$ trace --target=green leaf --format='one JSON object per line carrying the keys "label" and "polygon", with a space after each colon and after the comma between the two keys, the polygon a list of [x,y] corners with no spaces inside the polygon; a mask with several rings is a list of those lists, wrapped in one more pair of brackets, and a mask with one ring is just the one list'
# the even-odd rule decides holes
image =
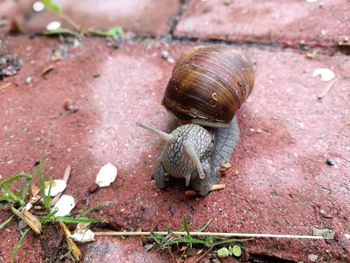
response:
{"label": "green leaf", "polygon": [[68,216],[59,216],[54,218],[56,222],[73,223],[77,223],[75,224],[82,223],[92,223],[101,222],[100,220],[87,218],[76,218]]}
{"label": "green leaf", "polygon": [[0,224],[0,229],[4,228],[14,217],[14,215],[11,215],[9,218]]}
{"label": "green leaf", "polygon": [[20,238],[13,248],[13,249],[10,255],[10,262],[13,263],[13,258],[18,251],[18,250],[22,244],[25,237],[30,229],[29,227],[26,231],[22,232],[21,231],[21,236]]}
{"label": "green leaf", "polygon": [[217,249],[217,253],[218,257],[222,258],[230,256],[240,257],[242,255],[242,251],[240,246],[238,245],[234,245],[233,247],[229,247],[229,248],[224,247],[218,250]]}
{"label": "green leaf", "polygon": [[229,249],[231,254],[232,254],[236,257],[240,257],[242,255],[242,251],[240,246],[238,245],[234,245],[233,247],[229,247],[231,248]]}
{"label": "green leaf", "polygon": [[217,249],[217,254],[219,258],[224,258],[229,256],[230,255],[229,250],[225,247],[222,248],[218,250]]}
{"label": "green leaf", "polygon": [[62,14],[61,7],[52,0],[41,0],[41,1],[45,6],[47,9],[57,14],[58,15]]}

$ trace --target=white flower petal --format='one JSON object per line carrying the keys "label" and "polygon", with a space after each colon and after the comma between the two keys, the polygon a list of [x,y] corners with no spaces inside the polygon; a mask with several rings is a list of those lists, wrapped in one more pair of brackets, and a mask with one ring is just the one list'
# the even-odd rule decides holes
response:
{"label": "white flower petal", "polygon": [[317,78],[323,81],[328,81],[332,80],[335,76],[334,72],[331,70],[327,68],[316,68],[313,73],[313,77]]}
{"label": "white flower petal", "polygon": [[113,165],[110,162],[102,167],[101,168],[98,173],[96,177],[96,184],[97,184],[101,187],[105,187],[110,185],[116,179],[117,173],[117,168]]}
{"label": "white flower petal", "polygon": [[[52,184],[51,189],[50,196],[53,197],[62,192],[66,189],[66,185],[67,186],[65,181],[60,179],[54,179],[56,180],[52,180]],[[50,181],[46,181],[45,184],[45,195],[48,195],[50,186]]]}
{"label": "white flower petal", "polygon": [[55,205],[54,208],[56,208],[58,210],[55,216],[64,216],[68,215],[75,206],[75,202],[73,197],[69,195],[62,195]]}
{"label": "white flower petal", "polygon": [[71,236],[75,241],[83,243],[94,241],[96,240],[94,239],[95,235],[94,232],[89,229],[85,229],[81,231],[75,231]]}

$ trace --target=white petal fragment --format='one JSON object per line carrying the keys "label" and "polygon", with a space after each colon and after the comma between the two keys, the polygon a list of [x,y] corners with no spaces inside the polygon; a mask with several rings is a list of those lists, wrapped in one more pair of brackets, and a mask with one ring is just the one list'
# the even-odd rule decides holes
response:
{"label": "white petal fragment", "polygon": [[83,243],[94,241],[96,240],[94,239],[95,235],[94,232],[89,229],[85,229],[81,231],[75,231],[71,236],[75,241]]}
{"label": "white petal fragment", "polygon": [[[52,180],[52,184],[51,189],[50,196],[53,197],[62,192],[65,190],[67,185],[65,181],[60,179],[54,179],[56,180]],[[45,195],[47,195],[49,194],[50,182],[51,181],[46,181],[45,184]]]}
{"label": "white petal fragment", "polygon": [[45,9],[45,5],[40,1],[37,1],[33,3],[32,8],[34,12],[40,12],[44,10]]}
{"label": "white petal fragment", "polygon": [[319,0],[306,0],[307,3],[314,3],[318,1]]}
{"label": "white petal fragment", "polygon": [[96,184],[97,184],[101,187],[106,187],[110,185],[116,179],[117,173],[117,168],[113,165],[111,163],[107,163],[109,164],[104,165],[99,171],[96,177]]}
{"label": "white petal fragment", "polygon": [[56,30],[60,28],[61,27],[61,23],[58,21],[52,21],[54,22],[50,22],[47,26],[46,29],[49,31]]}
{"label": "white petal fragment", "polygon": [[73,197],[69,195],[62,195],[55,205],[54,208],[58,209],[57,210],[57,214],[56,212],[55,216],[64,216],[68,215],[75,206],[75,202]]}
{"label": "white petal fragment", "polygon": [[331,70],[327,68],[316,68],[313,73],[313,77],[317,78],[323,81],[328,81],[332,80],[335,76],[334,72]]}

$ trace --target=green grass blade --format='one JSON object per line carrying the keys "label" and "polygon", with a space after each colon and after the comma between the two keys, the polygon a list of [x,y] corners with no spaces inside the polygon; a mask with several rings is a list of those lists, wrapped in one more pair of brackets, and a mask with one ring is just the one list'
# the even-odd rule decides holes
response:
{"label": "green grass blade", "polygon": [[80,223],[92,223],[101,222],[100,220],[87,218],[77,218],[66,216],[59,216],[54,218],[56,222],[73,223],[77,224]]}
{"label": "green grass blade", "polygon": [[101,202],[89,208],[84,210],[80,210],[79,212],[79,216],[81,217],[85,217],[88,214],[94,210],[95,210],[104,206],[106,206],[114,203],[114,201],[103,201],[105,202]]}
{"label": "green grass blade", "polygon": [[24,239],[28,232],[29,232],[30,228],[29,227],[26,231],[22,232],[21,231],[21,236],[20,238],[13,248],[13,249],[10,255],[10,262],[13,263],[13,258],[16,254],[18,251],[18,250],[22,244]]}
{"label": "green grass blade", "polygon": [[27,177],[27,180],[22,189],[21,195],[20,199],[22,204],[24,205],[25,203],[25,199],[27,195],[32,179],[30,178],[29,180]]}
{"label": "green grass blade", "polygon": [[183,223],[184,231],[186,231],[188,236],[190,236],[188,224],[187,217],[185,214],[183,218]]}
{"label": "green grass blade", "polygon": [[14,215],[11,215],[9,218],[0,224],[0,229],[4,228],[14,217]]}
{"label": "green grass blade", "polygon": [[124,32],[122,28],[120,27],[115,26],[110,28],[106,31],[104,31],[96,29],[89,29],[89,32],[94,35],[104,37],[116,38],[121,37],[124,35]]}
{"label": "green grass blade", "polygon": [[51,221],[53,220],[56,213],[57,213],[58,209],[54,208],[56,209],[52,209],[49,213],[49,214],[42,216],[38,216],[38,218],[41,224],[46,224],[46,223]]}
{"label": "green grass blade", "polygon": [[19,179],[24,177],[30,179],[32,178],[32,175],[30,174],[24,173],[20,173],[16,175],[5,180],[0,182],[0,188],[3,188],[1,187],[6,186],[17,180],[19,180]]}
{"label": "green grass blade", "polygon": [[50,211],[51,209],[51,196],[52,182],[52,178],[50,178],[49,185],[49,190],[47,195],[45,195],[45,181],[44,184],[44,193],[43,198],[44,206],[47,211]]}
{"label": "green grass blade", "polygon": [[208,247],[213,247],[224,244],[235,242],[239,242],[242,240],[235,238],[231,238],[233,239],[226,239],[212,242],[208,242]]}
{"label": "green grass blade", "polygon": [[209,225],[211,221],[211,219],[209,220],[200,228],[195,232],[203,232]]}
{"label": "green grass blade", "polygon": [[18,198],[17,197],[7,186],[4,185],[1,187],[4,193],[4,196],[3,194],[2,199],[4,199],[4,201],[15,202],[15,203],[19,202]]}

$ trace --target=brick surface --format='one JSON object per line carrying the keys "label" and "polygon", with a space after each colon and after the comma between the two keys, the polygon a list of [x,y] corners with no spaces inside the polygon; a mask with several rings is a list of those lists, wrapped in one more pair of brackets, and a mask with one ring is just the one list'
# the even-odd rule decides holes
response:
{"label": "brick surface", "polygon": [[[227,185],[224,190],[212,193],[205,198],[189,199],[184,196],[185,186],[175,186],[165,191],[158,190],[151,178],[161,143],[159,139],[135,125],[139,120],[165,130],[171,126],[172,118],[160,104],[165,86],[170,76],[173,64],[160,58],[165,49],[175,58],[193,43],[169,44],[153,41],[124,44],[117,50],[109,49],[103,41],[85,39],[78,48],[68,47],[68,58],[57,62],[50,61],[51,49],[61,45],[56,39],[13,37],[9,40],[8,49],[18,54],[24,63],[18,74],[0,83],[10,82],[14,84],[0,91],[2,117],[0,121],[0,169],[2,176],[6,178],[22,170],[31,171],[35,162],[45,155],[49,157],[46,167],[51,177],[61,178],[65,167],[72,164],[73,170],[66,192],[76,198],[77,207],[75,212],[105,200],[114,200],[112,204],[91,216],[113,219],[125,229],[149,229],[181,226],[183,214],[188,214],[191,228],[197,228],[212,218],[208,231],[259,233],[309,234],[313,226],[335,229],[337,238],[332,242],[265,239],[250,241],[244,244],[247,253],[261,253],[306,262],[308,254],[317,254],[320,261],[349,261],[350,245],[344,234],[349,234],[350,191],[349,186],[350,154],[349,137],[350,95],[348,74],[350,67],[346,55],[318,56],[313,60],[306,59],[305,54],[289,50],[248,48],[244,50],[251,58],[256,68],[256,86],[251,96],[238,113],[241,137],[231,162],[233,166],[231,172],[221,181]],[[146,262],[163,262],[168,260],[154,251],[150,254],[142,252],[143,248],[138,239],[123,241],[98,237],[97,243],[82,246],[87,262],[103,262],[104,255],[111,253],[113,259],[133,260],[142,254]],[[112,185],[93,194],[88,194],[88,188],[93,184],[99,168],[109,161],[118,167],[118,178]],[[330,84],[311,77],[313,70],[320,67],[332,68],[336,75],[336,84],[321,102],[316,97]],[[0,257],[6,261],[17,232],[13,222],[6,231],[0,231]],[[39,242],[30,250],[20,250],[17,260],[23,258],[24,253],[29,257],[45,258],[46,253]],[[75,101],[79,109],[76,113],[67,114],[63,106],[67,99]],[[50,64],[55,68],[42,78],[41,71]],[[326,157],[335,158],[336,166],[326,164]],[[24,84],[27,76],[33,76],[32,84]],[[10,214],[1,212],[0,221]]]}
{"label": "brick surface", "polygon": [[[107,29],[113,26],[121,26],[124,30],[134,32],[143,35],[160,35],[165,34],[169,31],[171,17],[175,15],[179,6],[179,1],[167,0],[160,0],[156,1],[152,0],[133,1],[125,0],[111,1],[113,0],[103,1],[84,1],[58,0],[57,3],[61,6],[64,13],[85,28],[90,28]],[[52,13],[45,11],[38,13],[28,12],[28,20],[24,21],[24,26],[28,32],[42,32],[48,23],[54,20],[61,20]]]}
{"label": "brick surface", "polygon": [[201,1],[203,0],[192,0],[176,28],[175,35],[179,37],[194,37],[208,39],[221,39],[242,42],[275,43],[290,46],[297,46],[300,44],[312,46],[321,46],[325,47],[334,46],[342,37],[350,35],[350,2],[347,0],[321,0],[314,3],[308,3],[304,1],[295,0],[291,1],[269,0],[268,1],[240,0],[231,1],[215,0]]}

